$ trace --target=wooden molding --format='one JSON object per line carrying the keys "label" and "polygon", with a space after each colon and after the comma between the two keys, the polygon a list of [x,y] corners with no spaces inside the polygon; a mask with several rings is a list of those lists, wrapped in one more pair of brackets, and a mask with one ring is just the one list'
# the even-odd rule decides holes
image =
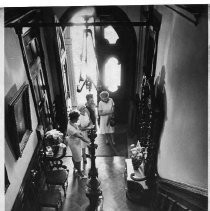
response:
{"label": "wooden molding", "polygon": [[208,190],[206,189],[201,188],[193,186],[183,183],[170,180],[162,178],[159,177],[157,180],[157,181],[160,185],[162,183],[171,185],[177,187],[177,188],[192,192],[193,193],[198,194],[203,196],[208,197]]}
{"label": "wooden molding", "polygon": [[152,206],[154,211],[159,210],[163,211],[176,210],[185,211],[183,210],[198,211],[207,211],[208,209],[208,197],[207,190],[205,189],[200,188],[192,186],[191,185],[178,182],[162,178],[161,179],[158,175],[156,182],[157,182],[155,197]]}

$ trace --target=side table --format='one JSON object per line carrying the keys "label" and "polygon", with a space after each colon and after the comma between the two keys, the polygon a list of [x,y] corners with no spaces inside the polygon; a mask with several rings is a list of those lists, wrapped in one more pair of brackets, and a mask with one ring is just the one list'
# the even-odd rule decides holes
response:
{"label": "side table", "polygon": [[45,152],[45,161],[49,162],[51,168],[55,168],[53,167],[59,168],[60,166],[66,168],[63,164],[62,158],[65,157],[66,154],[66,150],[67,146],[66,145],[62,143],[62,145],[60,144],[58,145],[56,150],[54,152],[53,150],[53,155],[51,156],[47,156],[46,151]]}
{"label": "side table", "polygon": [[144,175],[143,166],[143,164],[140,166],[138,170],[134,170],[133,168],[132,161],[131,159],[126,159],[125,161],[126,165],[125,172],[126,192],[126,197],[130,200],[134,202],[139,203],[143,205],[148,205],[150,200],[150,191],[147,186],[146,183],[146,179]]}

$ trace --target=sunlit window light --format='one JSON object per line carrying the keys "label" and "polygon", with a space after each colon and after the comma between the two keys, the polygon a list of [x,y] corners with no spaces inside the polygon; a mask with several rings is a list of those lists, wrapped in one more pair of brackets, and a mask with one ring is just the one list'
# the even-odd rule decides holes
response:
{"label": "sunlit window light", "polygon": [[[85,23],[85,21],[83,17],[84,15],[91,16],[89,17],[94,16],[95,10],[93,7],[84,7],[84,8],[79,10],[71,19],[71,22],[76,23]],[[91,21],[90,19],[88,22]],[[93,23],[93,18],[92,21]]]}
{"label": "sunlit window light", "polygon": [[[80,77],[80,72],[85,80],[87,74],[87,76],[95,83],[96,86],[97,82],[97,64],[96,57],[95,55],[93,45],[95,48],[95,42],[94,27],[89,25],[88,29],[91,29],[92,33],[93,39],[91,37],[89,33],[88,32],[87,45],[87,64],[84,58],[82,58],[83,39],[85,26],[72,26],[70,29],[70,34],[72,46],[71,53],[72,51],[72,60],[73,62],[75,79],[76,83],[79,83]],[[85,15],[92,16],[90,15],[94,16],[94,12],[95,11],[90,8],[86,8],[81,11],[79,11],[72,17],[70,21],[77,23],[85,23],[84,16]],[[91,93],[93,94],[95,102],[97,102],[97,93],[96,89],[92,88],[91,91],[88,90],[84,87],[80,93],[77,92],[77,100],[78,104],[84,104],[86,101],[86,94]],[[88,23],[94,22],[94,18],[90,17],[88,21]]]}
{"label": "sunlit window light", "polygon": [[116,58],[113,57],[109,59],[105,65],[105,84],[108,88],[109,91],[113,92],[117,91],[119,85],[120,87],[121,83],[121,65]]}
{"label": "sunlit window light", "polygon": [[116,42],[119,38],[118,34],[116,32],[112,26],[109,26],[105,28],[104,31],[104,38],[107,39],[110,44],[115,44]]}
{"label": "sunlit window light", "polygon": [[[95,84],[97,83],[97,79],[96,62],[96,58],[94,52],[93,46],[95,45],[94,34],[93,26],[88,27],[90,28],[92,32],[93,40],[91,39],[90,34],[88,34],[87,45],[87,50],[88,48],[87,55],[87,60],[88,64],[87,65],[84,61],[83,62],[81,57],[82,55],[82,51],[85,49],[82,49],[83,37],[83,31],[85,28],[85,26],[73,26],[70,31],[72,40],[72,55],[76,81],[79,82],[80,76],[80,71],[82,74],[83,78],[85,78],[84,75],[87,74],[93,80]],[[76,20],[74,17],[74,20],[82,21],[80,20],[85,18],[81,17],[79,19],[78,15]],[[93,22],[93,17],[91,17],[88,22]]]}

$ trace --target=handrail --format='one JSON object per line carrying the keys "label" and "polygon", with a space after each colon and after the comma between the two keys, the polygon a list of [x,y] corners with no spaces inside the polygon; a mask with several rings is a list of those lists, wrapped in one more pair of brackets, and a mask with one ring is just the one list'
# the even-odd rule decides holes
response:
{"label": "handrail", "polygon": [[34,16],[40,12],[40,10],[34,9],[32,10],[31,10],[27,12],[24,14],[20,14],[19,16],[12,18],[8,20],[5,20],[5,27],[8,27],[10,25],[24,24],[24,21],[30,20],[34,18]]}
{"label": "handrail", "polygon": [[192,192],[196,194],[203,195],[201,196],[206,196],[207,198],[208,194],[208,190],[206,189],[201,188],[189,185],[184,183],[178,182],[172,180],[166,179],[159,177],[158,176],[157,181],[160,184],[167,184],[177,187],[177,188]]}
{"label": "handrail", "polygon": [[177,182],[159,177],[158,177],[156,181],[157,187],[156,185],[156,190],[155,197],[153,201],[152,206],[154,211],[159,210],[169,211],[170,210],[176,210],[201,211],[207,211],[208,209],[208,199],[207,194],[208,194],[207,190],[203,190],[203,189],[191,186],[183,183]]}
{"label": "handrail", "polygon": [[17,27],[57,27],[62,26],[60,27],[67,26],[84,26],[82,25],[89,26],[105,26],[109,25],[116,26],[126,26],[129,24],[130,24],[134,26],[147,26],[149,25],[148,21],[133,22],[123,21],[107,21],[103,22],[98,22],[86,23],[82,23],[64,22],[55,23],[51,22],[38,22],[28,23],[30,22],[21,23],[17,22],[13,23],[9,23],[4,26],[10,28],[19,26]]}

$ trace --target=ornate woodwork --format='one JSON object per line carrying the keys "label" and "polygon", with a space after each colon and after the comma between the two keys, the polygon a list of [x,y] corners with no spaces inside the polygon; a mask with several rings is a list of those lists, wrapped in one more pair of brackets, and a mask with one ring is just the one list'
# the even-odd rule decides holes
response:
{"label": "ornate woodwork", "polygon": [[89,147],[90,156],[91,162],[91,167],[88,174],[88,179],[87,183],[86,196],[89,198],[90,202],[89,206],[87,207],[87,211],[89,211],[96,210],[101,211],[103,207],[103,200],[102,191],[100,187],[100,182],[98,178],[98,171],[96,167],[95,161],[96,157],[95,155],[95,151],[97,148],[97,144],[94,143],[97,136],[96,134],[96,130],[94,129],[92,129],[88,131],[88,136],[90,139],[91,143]]}
{"label": "ornate woodwork", "polygon": [[151,141],[151,130],[152,118],[151,97],[152,99],[151,93],[151,89],[148,81],[146,77],[144,77],[143,80],[142,87],[141,100],[139,101],[138,110],[138,123],[139,127],[138,134],[138,139],[143,147],[148,147]]}
{"label": "ornate woodwork", "polygon": [[40,30],[38,27],[29,27],[27,28],[20,25],[30,22],[36,22],[40,21],[41,14],[39,9],[36,10],[30,10],[25,14],[21,16],[21,14],[16,16],[14,15],[15,19],[11,19],[10,21],[6,21],[6,27],[11,24],[12,24],[16,32],[19,39],[20,46],[22,53],[25,69],[30,86],[33,100],[38,121],[38,124],[42,124],[47,129],[48,125],[53,123],[53,110],[50,93],[45,63],[44,53],[43,51]]}
{"label": "ornate woodwork", "polygon": [[[55,110],[55,117],[57,125],[57,127],[60,131],[65,132],[68,121],[67,108],[67,101],[70,97],[70,93],[69,76],[67,65],[67,58],[63,32],[62,27],[55,27],[54,29],[53,27],[54,41],[53,39],[55,50],[56,69],[58,79],[59,93],[55,98],[54,106]],[[55,16],[54,19],[55,23],[59,22]]]}
{"label": "ornate woodwork", "polygon": [[149,22],[149,26],[146,27],[146,31],[144,49],[143,74],[141,87],[140,100],[137,105],[138,115],[138,121],[137,138],[140,142],[142,146],[147,148],[147,157],[145,161],[144,171],[146,178],[146,182],[149,188],[153,188],[155,184],[155,179],[157,175],[157,155],[159,148],[159,146],[156,138],[154,138],[154,131],[156,124],[158,120],[154,114],[154,108],[156,105],[156,100],[154,96],[154,81],[156,64],[157,54],[158,39],[159,31],[161,23],[162,16],[151,6],[147,7],[143,7],[143,13],[145,17]]}
{"label": "ornate woodwork", "polygon": [[157,185],[151,208],[152,211],[207,211],[208,209],[208,199],[207,195],[208,195],[207,191],[184,184],[160,178],[158,178],[157,181]]}

